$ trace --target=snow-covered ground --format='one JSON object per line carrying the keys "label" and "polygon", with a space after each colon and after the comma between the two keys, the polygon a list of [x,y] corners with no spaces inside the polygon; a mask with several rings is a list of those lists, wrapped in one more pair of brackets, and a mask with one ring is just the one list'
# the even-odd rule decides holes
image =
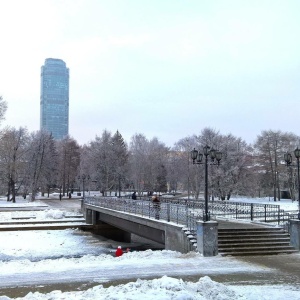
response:
{"label": "snow-covered ground", "polygon": [[[240,300],[248,299],[253,300],[300,299],[300,282],[293,282],[283,285],[259,285],[257,281],[253,285],[222,283],[214,281],[210,278],[222,273],[227,276],[249,274],[256,274],[268,277],[278,270],[253,263],[248,263],[233,257],[203,257],[198,253],[183,254],[172,251],[154,251],[150,250],[125,253],[120,257],[116,258],[110,251],[114,250],[117,244],[113,241],[101,240],[96,240],[90,235],[74,229],[69,230],[0,232],[0,300],[13,299],[3,295],[1,291],[4,287],[23,286],[32,285],[32,291],[22,298],[17,299],[128,299],[148,299],[163,300],[172,299],[177,300],[206,299],[217,300],[221,299]],[[34,286],[60,283],[63,282],[94,282],[95,286],[87,290],[64,292],[54,289],[51,293],[43,294],[35,291]],[[64,218],[67,212],[47,209],[43,212],[33,211],[26,211],[21,214],[34,214],[38,219]],[[281,208],[288,210],[297,210],[298,203],[283,199],[280,203]],[[130,282],[104,288],[103,283],[117,280],[125,280]],[[0,219],[8,221],[11,217],[12,212],[1,212]],[[250,201],[269,202],[268,199],[239,199],[232,200],[249,202]],[[187,279],[188,275],[199,279],[191,281]],[[0,201],[0,206],[5,207],[4,201]],[[22,205],[27,206],[24,201]]]}
{"label": "snow-covered ground", "polygon": [[291,210],[296,210],[298,209],[298,205],[299,203],[297,199],[297,201],[293,201],[290,199],[282,199],[279,201],[274,201],[274,198],[270,197],[255,198],[239,197],[231,197],[229,201],[232,202],[237,202],[256,203],[263,204],[280,205],[280,208],[288,211]]}

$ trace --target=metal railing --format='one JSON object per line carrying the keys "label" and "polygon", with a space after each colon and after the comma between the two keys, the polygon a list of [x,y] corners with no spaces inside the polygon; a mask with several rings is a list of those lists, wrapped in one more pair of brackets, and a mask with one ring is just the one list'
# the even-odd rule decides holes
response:
{"label": "metal railing", "polygon": [[185,205],[181,204],[174,204],[162,201],[159,205],[155,205],[152,201],[146,200],[134,200],[126,198],[104,197],[86,197],[83,203],[91,205],[105,208],[133,214],[152,219],[165,220],[163,221],[172,222],[182,225],[186,227],[190,230],[196,231],[196,221],[202,218],[194,213],[191,208]]}
{"label": "metal railing", "polygon": [[[216,200],[208,202],[208,209],[212,218],[222,217],[226,218],[246,220],[256,221],[275,224],[279,225],[283,225],[291,219],[297,218],[297,212],[285,212],[284,210],[280,209],[280,205],[270,204],[251,203],[223,201]],[[204,200],[197,200],[179,199],[173,200],[169,198],[162,198],[162,201],[167,202],[180,204],[184,204],[191,208],[200,215],[201,215],[204,209]]]}
{"label": "metal railing", "polygon": [[[203,220],[204,208],[205,205],[204,200],[197,200],[179,199],[173,200],[169,198],[161,197],[159,206],[156,206],[152,203],[151,198],[146,198],[135,200],[129,199],[129,197],[86,197],[83,201],[87,204],[93,205],[115,210],[134,214],[153,219],[158,219],[183,225],[192,231],[196,231],[196,224],[197,220]],[[237,202],[223,201],[211,201],[208,205],[208,209],[212,220],[218,217],[256,221],[279,225],[285,225],[289,220],[297,217],[297,214],[293,212],[286,212],[280,209],[280,205]]]}

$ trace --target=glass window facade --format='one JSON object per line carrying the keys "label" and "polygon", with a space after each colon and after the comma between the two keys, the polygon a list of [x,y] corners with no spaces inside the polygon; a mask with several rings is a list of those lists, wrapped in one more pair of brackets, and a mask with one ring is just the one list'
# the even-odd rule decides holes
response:
{"label": "glass window facade", "polygon": [[45,64],[41,68],[41,84],[40,91],[41,89],[40,100],[40,129],[46,130],[52,133],[54,139],[63,139],[69,132],[69,70],[66,66],[66,63],[60,59],[49,58],[45,60]]}

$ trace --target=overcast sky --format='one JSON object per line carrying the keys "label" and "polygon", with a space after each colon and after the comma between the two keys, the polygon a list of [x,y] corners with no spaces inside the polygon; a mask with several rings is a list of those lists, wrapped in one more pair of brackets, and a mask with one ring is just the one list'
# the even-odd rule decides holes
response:
{"label": "overcast sky", "polygon": [[80,144],[84,144],[101,135],[104,129],[114,132],[118,129],[128,143],[134,133],[142,133],[149,139],[156,137],[170,147],[180,139],[195,134],[199,134],[204,127],[210,127],[224,134],[230,133],[251,143],[261,131],[270,129],[288,131],[300,135],[298,123],[300,87],[299,80],[300,50],[300,0],[293,0],[132,0],[0,0],[0,93],[9,105],[4,124],[16,127],[25,126],[31,131],[39,130],[40,110],[40,69],[46,58],[58,58],[65,61],[70,70],[70,117],[69,132]]}

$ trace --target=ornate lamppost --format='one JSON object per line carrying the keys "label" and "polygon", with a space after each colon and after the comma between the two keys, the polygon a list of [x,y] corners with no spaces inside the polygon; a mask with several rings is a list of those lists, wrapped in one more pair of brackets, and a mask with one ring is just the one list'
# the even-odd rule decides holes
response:
{"label": "ornate lamppost", "polygon": [[[300,221],[300,173],[299,169],[300,169],[299,165],[300,153],[300,149],[297,147],[294,151],[294,155],[297,160],[297,167],[298,185],[298,218]],[[288,152],[284,154],[284,159],[287,165],[287,166],[291,166],[292,161],[292,157],[291,153]]]}
{"label": "ornate lamppost", "polygon": [[[194,148],[191,152],[191,157],[194,165],[195,164],[204,164],[205,166],[205,209],[203,218],[204,222],[209,221],[210,217],[208,209],[208,156],[210,156],[211,160],[211,164],[214,164],[219,165],[222,158],[222,152],[219,151],[212,148],[211,151],[209,146],[207,145],[203,147],[203,153],[202,153]],[[203,154],[205,157],[205,161],[203,162],[202,163]],[[217,163],[213,163],[216,159]]]}
{"label": "ornate lamppost", "polygon": [[85,198],[85,182],[86,178],[88,180],[90,180],[90,176],[85,174],[80,175],[78,177],[79,181],[82,180],[83,190],[83,198]]}

